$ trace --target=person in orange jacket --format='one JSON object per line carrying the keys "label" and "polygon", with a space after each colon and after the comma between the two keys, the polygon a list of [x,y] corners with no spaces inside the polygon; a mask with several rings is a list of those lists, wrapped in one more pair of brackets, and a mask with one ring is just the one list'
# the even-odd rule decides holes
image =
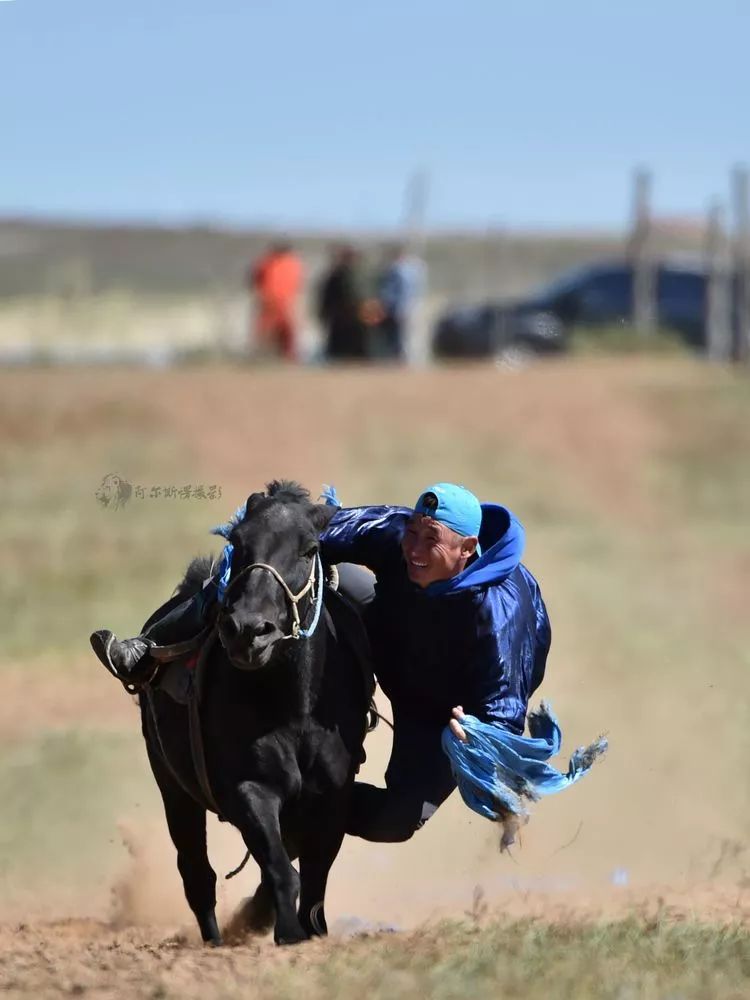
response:
{"label": "person in orange jacket", "polygon": [[255,296],[256,306],[255,340],[257,345],[266,352],[273,353],[289,361],[297,359],[297,302],[303,281],[303,269],[301,261],[289,243],[279,243],[272,246],[252,267],[249,276],[249,286]]}

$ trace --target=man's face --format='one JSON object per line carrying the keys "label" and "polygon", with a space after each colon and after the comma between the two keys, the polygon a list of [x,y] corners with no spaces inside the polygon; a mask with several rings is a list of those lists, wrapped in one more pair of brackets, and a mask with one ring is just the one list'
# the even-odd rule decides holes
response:
{"label": "man's face", "polygon": [[402,551],[406,564],[409,579],[421,587],[426,587],[432,583],[450,579],[463,571],[468,560],[476,549],[477,539],[470,537],[462,537],[445,525],[429,517],[415,513],[408,522],[402,542]]}

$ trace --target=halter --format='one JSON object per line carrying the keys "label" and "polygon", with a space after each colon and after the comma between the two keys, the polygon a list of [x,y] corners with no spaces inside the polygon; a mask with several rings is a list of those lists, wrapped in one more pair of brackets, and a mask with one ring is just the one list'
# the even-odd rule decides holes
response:
{"label": "halter", "polygon": [[[307,583],[297,594],[293,593],[282,576],[273,566],[263,563],[253,563],[243,568],[229,583],[226,590],[224,599],[233,585],[245,575],[256,569],[261,569],[270,573],[276,580],[283,590],[291,607],[292,617],[292,624],[291,633],[280,637],[282,639],[293,639],[308,638],[312,636],[319,622],[323,596],[323,570],[320,555],[316,554]],[[314,611],[313,620],[307,628],[302,629],[298,605],[301,599],[311,591],[314,604]]]}

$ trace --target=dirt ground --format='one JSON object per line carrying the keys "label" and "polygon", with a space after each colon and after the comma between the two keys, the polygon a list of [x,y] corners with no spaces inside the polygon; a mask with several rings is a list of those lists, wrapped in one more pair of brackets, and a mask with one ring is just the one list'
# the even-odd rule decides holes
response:
{"label": "dirt ground", "polygon": [[[347,842],[333,872],[327,908],[333,938],[293,951],[275,951],[268,938],[218,952],[201,950],[184,902],[169,843],[137,742],[134,706],[103,673],[93,673],[85,651],[66,656],[65,666],[34,656],[3,659],[0,732],[4,749],[77,731],[134,740],[128,770],[144,776],[135,793],[124,791],[111,831],[114,870],[97,885],[59,887],[54,870],[19,895],[17,869],[0,905],[0,989],[9,995],[193,996],[220,995],[283,963],[321,963],[345,936],[396,929],[402,934],[445,917],[476,920],[488,913],[560,922],[628,915],[750,925],[747,794],[732,775],[746,745],[746,607],[750,554],[736,545],[723,514],[714,529],[696,529],[688,501],[665,478],[668,458],[699,438],[700,413],[670,406],[673,400],[722,390],[727,378],[690,362],[601,361],[546,365],[516,374],[485,368],[412,372],[262,372],[201,369],[172,372],[23,372],[0,376],[0,441],[40,452],[51,443],[65,455],[121,424],[188,446],[193,470],[224,488],[216,522],[267,479],[290,474],[314,488],[322,480],[334,482],[347,503],[408,502],[426,480],[449,477],[477,484],[483,498],[509,502],[530,528],[528,563],[541,579],[556,631],[545,695],[554,702],[566,734],[566,752],[606,730],[613,745],[608,759],[575,791],[539,805],[513,856],[498,856],[496,832],[453,797],[411,843],[390,847]],[[209,823],[210,854],[219,873],[234,867],[242,853],[236,832]],[[369,741],[365,778],[380,781],[390,745],[383,726]],[[219,914],[226,920],[255,879],[220,884]],[[715,586],[697,585],[709,559],[722,568]],[[644,580],[639,567],[646,556],[657,561],[656,579]],[[111,517],[71,503],[74,518]],[[706,678],[707,649],[715,659]],[[101,464],[90,470],[95,487]]]}
{"label": "dirt ground", "polygon": [[[373,949],[386,948],[393,931],[340,921],[327,940],[313,941],[295,949],[277,949],[269,938],[249,939],[238,945],[208,950],[181,927],[137,925],[121,928],[105,922],[69,919],[60,921],[0,927],[0,989],[6,996],[36,996],[83,995],[99,1000],[144,997],[266,996],[273,977],[306,968],[312,971],[339,955],[355,939],[370,940]],[[509,919],[525,919],[566,926],[632,917],[647,927],[663,921],[680,922],[697,918],[719,925],[750,924],[750,894],[709,886],[681,893],[666,889],[644,896],[627,892],[618,897],[612,893],[564,900],[538,893],[521,900],[517,895],[494,900]],[[418,951],[423,944],[421,931],[400,933]],[[468,913],[471,926],[481,925],[487,918]]]}

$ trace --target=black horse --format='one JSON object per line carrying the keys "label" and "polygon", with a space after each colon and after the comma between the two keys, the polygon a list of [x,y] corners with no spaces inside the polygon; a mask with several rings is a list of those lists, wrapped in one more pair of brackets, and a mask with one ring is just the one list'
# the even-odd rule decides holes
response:
{"label": "black horse", "polygon": [[[196,738],[197,703],[185,708],[154,684],[141,695],[142,728],[152,769],[160,790],[187,900],[197,919],[204,942],[221,943],[215,912],[215,874],[206,855],[206,811],[211,808],[237,828],[261,870],[261,884],[247,907],[247,922],[257,930],[272,926],[277,944],[295,943],[327,931],[323,905],[329,871],[343,841],[350,791],[361,759],[370,689],[322,603],[324,581],[317,540],[335,508],[312,504],[308,492],[294,482],[278,481],[249,497],[244,519],[233,528],[229,539],[234,548],[230,583],[215,620],[217,640],[203,652],[199,734]],[[197,590],[208,574],[206,560],[193,560],[179,591],[182,597]],[[299,874],[290,862],[299,857]]]}

